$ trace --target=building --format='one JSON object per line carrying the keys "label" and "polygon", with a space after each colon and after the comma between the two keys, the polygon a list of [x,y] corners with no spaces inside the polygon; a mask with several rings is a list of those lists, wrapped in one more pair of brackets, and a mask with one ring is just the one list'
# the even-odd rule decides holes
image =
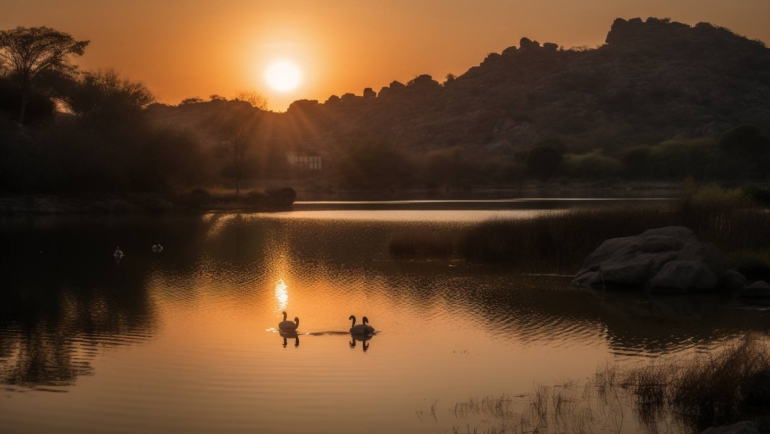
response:
{"label": "building", "polygon": [[318,171],[322,170],[322,159],[319,155],[312,153],[290,151],[286,153],[289,165],[298,169],[303,170],[301,169],[307,170]]}

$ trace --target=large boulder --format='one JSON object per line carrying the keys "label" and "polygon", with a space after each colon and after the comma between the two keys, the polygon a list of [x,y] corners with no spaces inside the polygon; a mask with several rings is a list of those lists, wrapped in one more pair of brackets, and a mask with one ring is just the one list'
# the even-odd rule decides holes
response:
{"label": "large boulder", "polygon": [[763,281],[758,281],[748,286],[740,293],[740,297],[745,298],[770,298],[770,284]]}
{"label": "large boulder", "polygon": [[705,430],[700,434],[759,434],[759,430],[751,422],[744,421],[735,424],[717,427],[712,427]]}
{"label": "large boulder", "polygon": [[675,260],[666,263],[658,273],[647,283],[646,288],[652,292],[666,294],[674,294],[712,290],[716,289],[718,282],[718,276],[703,263],[692,261],[687,261]]}
{"label": "large boulder", "polygon": [[720,284],[727,292],[734,294],[738,294],[742,292],[747,286],[747,278],[740,273],[734,270],[729,270],[723,274]]}
{"label": "large boulder", "polygon": [[664,294],[710,291],[729,283],[733,288],[739,286],[738,277],[734,275],[726,276],[727,268],[723,253],[711,243],[700,242],[693,231],[684,227],[665,227],[646,231],[638,236],[610,239],[605,241],[592,253],[585,260],[573,283],[589,288],[628,289],[643,289]]}

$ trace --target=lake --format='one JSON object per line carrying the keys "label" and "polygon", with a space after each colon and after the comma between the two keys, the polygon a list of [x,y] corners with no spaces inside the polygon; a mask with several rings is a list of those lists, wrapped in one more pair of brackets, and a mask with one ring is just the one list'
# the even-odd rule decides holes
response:
{"label": "lake", "polygon": [[[512,205],[460,204],[444,207],[427,204],[298,203],[295,211],[278,213],[135,216],[45,216],[0,218],[2,288],[0,294],[0,430],[5,433],[163,433],[168,432],[395,433],[491,432],[497,421],[484,411],[469,411],[468,401],[509,395],[514,407],[523,404],[538,386],[557,386],[585,380],[609,362],[627,366],[711,351],[750,332],[768,330],[770,320],[761,311],[745,310],[715,297],[651,298],[587,291],[571,286],[569,277],[510,274],[503,268],[467,264],[459,260],[392,260],[387,253],[387,239],[399,230],[453,230],[490,218],[523,218],[542,212],[565,212],[576,203],[561,201],[527,202]],[[350,315],[367,316],[378,333],[367,341],[356,341],[348,333]],[[629,411],[624,417],[597,426],[594,432],[646,432]],[[299,336],[285,338],[275,331],[284,311],[300,318]],[[111,255],[118,244],[125,255],[119,262]],[[166,249],[158,255],[150,250],[159,241]]]}

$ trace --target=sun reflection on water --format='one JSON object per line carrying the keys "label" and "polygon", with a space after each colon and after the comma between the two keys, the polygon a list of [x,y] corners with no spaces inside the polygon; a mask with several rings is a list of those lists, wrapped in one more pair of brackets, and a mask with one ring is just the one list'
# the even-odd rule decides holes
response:
{"label": "sun reflection on water", "polygon": [[278,309],[283,310],[287,307],[288,297],[287,286],[284,282],[283,279],[279,279],[275,286],[275,295],[277,300],[279,304]]}

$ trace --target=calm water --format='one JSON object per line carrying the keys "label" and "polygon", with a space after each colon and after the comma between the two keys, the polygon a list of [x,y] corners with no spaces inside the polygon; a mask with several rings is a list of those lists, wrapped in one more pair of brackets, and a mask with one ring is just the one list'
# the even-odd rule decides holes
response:
{"label": "calm water", "polygon": [[[147,432],[386,433],[445,433],[457,428],[483,431],[493,425],[482,415],[464,417],[449,411],[471,397],[530,393],[536,384],[555,385],[568,379],[583,380],[608,360],[628,364],[712,349],[751,330],[765,330],[770,323],[761,312],[741,310],[713,298],[651,300],[587,292],[572,287],[565,277],[509,275],[502,269],[467,265],[455,260],[392,261],[385,252],[389,235],[401,229],[449,230],[491,217],[523,217],[542,210],[304,210],[289,213],[143,217],[45,217],[0,219],[2,287],[0,297],[0,432],[143,433]],[[350,315],[368,316],[379,333],[367,342],[353,341],[346,332]],[[300,318],[300,337],[286,339],[274,332],[283,310]],[[640,431],[632,417],[625,417],[622,432]],[[111,255],[116,244],[127,254],[119,264]],[[156,241],[166,249],[158,256],[149,250]]]}

